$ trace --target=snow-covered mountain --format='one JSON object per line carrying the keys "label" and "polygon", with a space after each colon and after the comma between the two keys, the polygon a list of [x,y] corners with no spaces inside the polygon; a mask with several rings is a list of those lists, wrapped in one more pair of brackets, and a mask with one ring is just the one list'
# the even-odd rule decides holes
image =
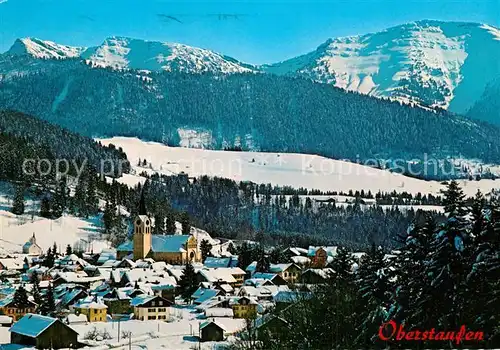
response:
{"label": "snow-covered mountain", "polygon": [[50,41],[46,41],[34,38],[25,38],[21,39],[17,39],[8,52],[9,54],[20,55],[28,54],[35,58],[46,59],[58,59],[75,58],[81,56],[79,55],[87,49],[83,47],[73,47],[65,45],[61,45]]}
{"label": "snow-covered mountain", "polygon": [[[7,53],[0,56],[0,73],[7,77],[32,70],[45,70],[54,61],[49,59],[79,58],[87,63],[89,67],[107,67],[123,70],[131,69],[150,71],[178,71],[190,73],[210,72],[217,74],[255,72],[265,72],[281,75],[300,76],[348,90],[379,97],[388,98],[421,106],[448,109],[453,112],[465,114],[480,100],[492,94],[491,87],[495,79],[500,79],[500,29],[484,24],[425,20],[393,27],[377,33],[330,39],[321,45],[313,52],[278,63],[260,66],[254,66],[212,51],[180,44],[141,40],[123,37],[109,37],[99,46],[87,48],[67,46],[32,38],[18,39]],[[483,116],[484,112],[479,118],[500,125],[499,114]]]}
{"label": "snow-covered mountain", "polygon": [[180,71],[190,73],[201,73],[205,72],[220,73],[241,73],[254,71],[253,67],[242,63],[230,57],[208,50],[175,43],[166,43],[119,37],[112,37],[106,39],[100,46],[87,48],[61,45],[48,41],[32,38],[18,39],[7,53],[11,55],[28,55],[34,58],[49,59],[81,58],[92,67],[121,69],[123,70],[130,69],[154,71]]}
{"label": "snow-covered mountain", "polygon": [[491,26],[472,23],[429,21],[420,21],[390,28],[378,33],[330,39],[310,53],[278,63],[261,67],[268,73],[305,76],[317,81],[330,84],[349,90],[380,97],[386,97],[425,106],[439,107],[463,114],[480,98],[489,82],[500,75],[500,30]]}
{"label": "snow-covered mountain", "polygon": [[122,37],[113,37],[105,40],[102,45],[94,48],[90,48],[81,55],[90,65],[98,67],[110,67],[122,69],[135,69],[157,71],[161,70],[191,72],[195,73],[206,72],[231,73],[241,73],[251,71],[250,66],[243,64],[232,58],[208,50],[175,43],[165,43],[126,38]]}

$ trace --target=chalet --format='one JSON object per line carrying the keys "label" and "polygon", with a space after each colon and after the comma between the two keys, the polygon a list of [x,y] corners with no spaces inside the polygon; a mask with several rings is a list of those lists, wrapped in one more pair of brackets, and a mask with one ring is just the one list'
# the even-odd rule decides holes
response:
{"label": "chalet", "polygon": [[43,254],[43,250],[42,249],[36,242],[35,232],[32,236],[22,247],[23,254],[34,256],[38,256]]}
{"label": "chalet", "polygon": [[290,283],[295,283],[299,280],[301,273],[301,268],[297,265],[293,263],[290,263],[286,264],[271,264],[269,268],[269,272],[278,274],[281,277],[287,282]]}
{"label": "chalet", "polygon": [[334,274],[334,270],[330,268],[325,268],[321,269],[317,268],[312,268],[305,270],[302,274],[301,278],[301,282],[307,284],[321,284],[327,282],[328,279]]}
{"label": "chalet", "polygon": [[168,319],[169,313],[169,308],[172,304],[172,302],[161,297],[157,296],[142,295],[138,296],[131,300],[130,304],[134,309],[134,317],[139,320],[164,320]]}
{"label": "chalet", "polygon": [[9,330],[11,333],[11,343],[27,346],[33,346],[37,348],[49,349],[74,348],[78,348],[78,340],[77,342],[78,333],[62,322],[55,318],[32,314],[27,314],[12,326]]}
{"label": "chalet", "polygon": [[255,272],[253,275],[252,279],[260,279],[267,280],[271,281],[274,285],[286,285],[289,283],[278,274],[274,273],[267,273]]}
{"label": "chalet", "polygon": [[102,300],[96,296],[90,297],[80,300],[71,307],[77,314],[84,314],[89,322],[107,322],[107,308],[108,308]]}
{"label": "chalet", "polygon": [[206,341],[223,341],[224,339],[224,334],[225,330],[224,326],[223,326],[218,323],[214,321],[207,321],[202,323],[201,323],[200,327],[201,337],[201,341],[205,342]]}
{"label": "chalet", "polygon": [[14,304],[14,299],[12,294],[6,298],[0,301],[0,312],[4,315],[8,316],[12,318],[14,322],[21,318],[25,315],[30,313],[34,313],[36,309],[36,304],[28,299],[27,304],[22,307],[19,307]]}
{"label": "chalet", "polygon": [[255,319],[257,316],[257,308],[258,304],[256,300],[252,298],[246,297],[235,298],[231,303],[231,305],[233,310],[234,318]]}
{"label": "chalet", "polygon": [[323,268],[331,261],[332,257],[336,255],[337,246],[332,246],[328,247],[324,246],[322,247],[318,247],[310,246],[308,252],[308,256],[311,260],[311,266],[317,268]]}
{"label": "chalet", "polygon": [[270,314],[265,315],[260,317],[255,321],[255,326],[257,338],[261,338],[266,335],[272,338],[274,334],[278,334],[282,333],[284,328],[285,329],[289,327],[288,323],[283,317],[274,316]]}

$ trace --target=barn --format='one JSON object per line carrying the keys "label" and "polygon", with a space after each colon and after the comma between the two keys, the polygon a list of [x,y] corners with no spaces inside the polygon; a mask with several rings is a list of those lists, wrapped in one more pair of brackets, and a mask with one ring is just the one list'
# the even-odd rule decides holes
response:
{"label": "barn", "polygon": [[11,343],[32,346],[39,348],[47,349],[78,348],[78,343],[77,339],[78,333],[57,319],[45,316],[33,314],[26,314],[8,330],[11,332]]}
{"label": "barn", "polygon": [[225,328],[219,324],[214,321],[206,321],[200,325],[201,335],[201,341],[205,342],[206,341],[222,341],[224,340],[224,336]]}

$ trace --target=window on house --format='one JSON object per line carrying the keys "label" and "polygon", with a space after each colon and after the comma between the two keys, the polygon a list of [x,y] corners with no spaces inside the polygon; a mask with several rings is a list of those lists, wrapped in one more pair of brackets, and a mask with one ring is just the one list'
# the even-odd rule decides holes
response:
{"label": "window on house", "polygon": [[163,301],[159,301],[159,306],[162,306],[163,305]]}
{"label": "window on house", "polygon": [[156,316],[148,316],[148,320],[155,320],[156,318]]}

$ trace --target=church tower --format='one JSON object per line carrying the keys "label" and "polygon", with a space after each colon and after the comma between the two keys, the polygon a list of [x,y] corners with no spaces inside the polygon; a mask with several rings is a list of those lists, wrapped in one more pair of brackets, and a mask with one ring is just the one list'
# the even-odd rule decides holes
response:
{"label": "church tower", "polygon": [[142,191],[141,196],[139,208],[139,215],[135,218],[134,223],[133,248],[133,254],[134,260],[143,259],[147,256],[151,249],[152,236],[152,228],[151,221],[147,213],[144,196],[144,191]]}

